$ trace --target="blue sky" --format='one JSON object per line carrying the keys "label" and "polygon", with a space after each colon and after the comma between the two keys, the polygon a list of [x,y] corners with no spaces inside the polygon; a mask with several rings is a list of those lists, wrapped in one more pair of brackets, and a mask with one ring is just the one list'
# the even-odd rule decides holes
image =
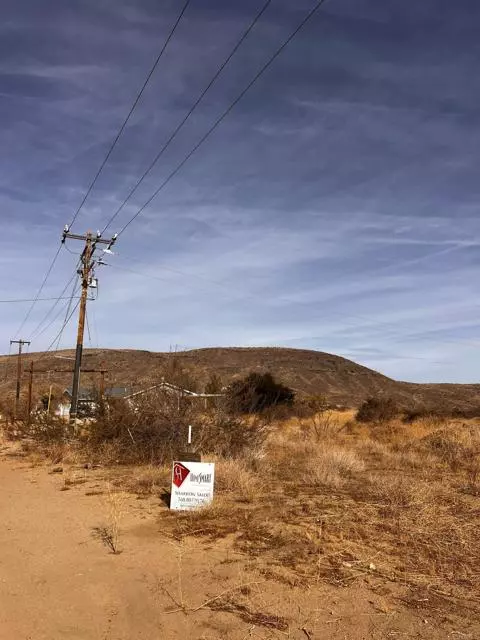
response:
{"label": "blue sky", "polygon": [[[99,295],[89,306],[91,337],[85,344],[158,350],[223,345],[276,345],[317,349],[343,355],[396,378],[415,381],[477,381],[480,374],[478,278],[480,167],[480,5],[470,0],[424,0],[419,4],[396,0],[328,0],[195,155],[119,239],[109,265],[98,269]],[[0,203],[3,231],[0,239],[1,299],[33,297],[54,255],[64,224],[71,220],[181,8],[180,0],[87,0],[77,3],[55,0],[3,1],[0,31]],[[133,116],[72,229],[79,234],[104,225],[221,64],[263,3],[259,1],[192,0]],[[195,113],[111,227],[116,233],[161,183],[314,5],[313,0],[273,0],[267,11]],[[63,250],[41,297],[58,296],[73,273],[76,257]],[[29,304],[1,304],[3,349],[22,323]],[[53,303],[38,302],[20,336],[28,339]],[[58,331],[63,315],[30,346],[35,350],[46,349]],[[74,324],[65,331],[61,346],[74,345]]]}

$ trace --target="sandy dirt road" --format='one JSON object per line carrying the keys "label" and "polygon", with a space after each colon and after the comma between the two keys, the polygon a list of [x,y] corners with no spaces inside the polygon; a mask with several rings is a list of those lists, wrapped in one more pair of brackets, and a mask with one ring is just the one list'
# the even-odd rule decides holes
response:
{"label": "sandy dirt road", "polygon": [[[181,564],[189,562],[190,550],[177,548],[175,544],[159,534],[154,510],[158,511],[158,504],[135,501],[135,497],[126,497],[120,516],[123,533],[121,538],[122,554],[113,556],[91,533],[108,520],[109,506],[102,495],[86,495],[88,484],[64,492],[62,478],[51,474],[44,468],[31,468],[27,463],[0,459],[0,639],[5,640],[55,640],[59,639],[91,640],[222,637],[219,632],[236,637],[235,627],[244,628],[236,620],[216,621],[222,628],[206,635],[202,630],[204,623],[209,627],[213,612],[207,611],[194,619],[180,612],[173,614],[165,613],[175,605],[165,592],[164,587],[177,599],[179,574],[188,573]],[[212,584],[211,567],[215,560],[214,552],[204,563],[197,555],[194,565],[196,572],[206,572],[205,594],[209,596],[208,583]],[[184,580],[181,597],[187,602],[198,603],[198,585]],[[217,588],[221,587],[222,577],[217,575]]]}
{"label": "sandy dirt road", "polygon": [[[108,513],[105,496],[97,495],[98,478],[86,478],[86,482],[65,491],[61,474],[53,474],[43,466],[32,467],[25,459],[0,456],[0,640],[101,640],[212,639],[283,638],[319,640],[354,640],[418,638],[476,638],[467,627],[442,626],[418,613],[400,607],[385,595],[381,596],[359,584],[353,589],[335,589],[325,584],[308,590],[294,589],[261,578],[252,566],[252,560],[236,555],[224,541],[209,546],[197,541],[180,545],[162,532],[161,517],[163,507],[160,499],[139,500],[132,496],[125,496],[121,516],[121,555],[113,555],[92,535],[93,529],[105,523]],[[280,630],[254,623],[231,611],[219,611],[201,604],[242,585],[252,585],[252,606],[255,610],[285,617],[289,622],[288,629]],[[189,611],[177,611],[182,603]]]}

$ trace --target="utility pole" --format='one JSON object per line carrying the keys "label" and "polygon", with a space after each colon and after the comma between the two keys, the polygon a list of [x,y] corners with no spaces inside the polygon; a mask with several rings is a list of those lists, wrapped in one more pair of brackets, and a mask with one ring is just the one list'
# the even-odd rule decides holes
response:
{"label": "utility pole", "polygon": [[30,345],[30,341],[20,339],[18,340],[10,340],[10,345],[14,344],[18,344],[17,374],[16,388],[16,392],[14,408],[14,422],[17,416],[20,397],[20,387],[21,383],[22,363],[21,358],[24,345]]}
{"label": "utility pole", "polygon": [[105,373],[106,375],[107,371],[105,368],[105,363],[103,360],[101,363],[101,367],[103,367],[99,370],[100,374],[100,386],[99,390],[100,402],[102,404],[104,399],[105,391]]}
{"label": "utility pole", "polygon": [[34,364],[33,359],[30,364],[29,377],[28,397],[27,410],[27,414],[26,419],[27,425],[30,425],[31,416],[32,402],[33,379],[34,369]]}
{"label": "utility pole", "polygon": [[81,364],[82,363],[84,332],[85,327],[86,307],[88,296],[88,288],[93,284],[93,269],[95,264],[92,259],[97,244],[107,245],[108,252],[116,241],[116,234],[109,240],[102,239],[99,231],[95,238],[90,231],[85,235],[73,234],[69,232],[69,227],[65,226],[63,233],[62,243],[65,243],[66,239],[80,240],[86,244],[81,255],[81,267],[78,272],[81,278],[81,282],[82,288],[81,293],[75,359],[72,388],[72,399],[70,413],[70,423],[75,426],[77,414]]}
{"label": "utility pole", "polygon": [[48,371],[49,392],[48,398],[47,409],[47,416],[51,415],[50,414],[50,411],[52,395],[51,373],[51,372],[52,371]]}
{"label": "utility pole", "polygon": [[74,371],[72,389],[72,400],[70,414],[70,421],[74,426],[77,416],[78,397],[80,378],[80,371],[82,359],[87,297],[88,297],[88,289],[90,277],[90,272],[93,266],[91,259],[92,255],[92,237],[90,231],[85,238],[85,247],[82,254],[82,265],[80,272],[82,285],[77,336]]}

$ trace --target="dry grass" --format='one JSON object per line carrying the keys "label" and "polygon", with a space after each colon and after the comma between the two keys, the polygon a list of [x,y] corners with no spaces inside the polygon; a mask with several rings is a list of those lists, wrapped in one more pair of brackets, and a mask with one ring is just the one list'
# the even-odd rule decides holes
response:
{"label": "dry grass", "polygon": [[121,553],[120,542],[120,523],[124,509],[125,495],[123,492],[119,491],[111,483],[106,483],[105,490],[105,499],[106,521],[93,529],[93,535],[99,540],[115,555]]}
{"label": "dry grass", "polygon": [[213,459],[216,465],[215,469],[216,477],[216,490],[221,493],[226,493],[232,496],[233,498],[242,502],[253,502],[258,496],[261,491],[261,484],[259,475],[252,470],[251,465],[246,459],[219,459]]}
{"label": "dry grass", "polygon": [[144,496],[149,495],[158,495],[169,486],[171,475],[171,467],[164,465],[160,466],[150,465],[132,467],[122,470],[121,475],[117,477],[116,484],[122,487],[125,491]]}
{"label": "dry grass", "polygon": [[[259,571],[291,584],[310,584],[314,581],[327,581],[336,585],[347,585],[361,577],[373,573],[379,578],[428,590],[449,602],[463,600],[480,612],[480,513],[475,492],[479,478],[479,423],[452,421],[448,424],[426,419],[419,424],[355,425],[350,429],[331,428],[333,418],[328,416],[315,431],[302,420],[290,420],[271,434],[257,466],[236,460],[219,461],[219,496],[209,508],[186,514],[169,514],[165,522],[178,539],[190,536],[202,536],[213,539],[232,535],[235,548],[252,556]],[[251,499],[244,505],[240,498],[246,485]]]}
{"label": "dry grass", "polygon": [[[292,418],[267,426],[254,420],[230,423],[225,415],[207,415],[203,421],[204,458],[216,462],[216,498],[210,506],[186,513],[162,512],[162,530],[179,542],[191,537],[210,540],[227,539],[234,549],[247,555],[258,572],[286,583],[308,585],[324,581],[340,587],[370,576],[427,591],[448,606],[448,602],[463,602],[480,614],[480,510],[477,499],[480,492],[480,422],[473,420],[442,420],[426,416],[408,425],[397,418],[386,423],[359,424],[352,420],[352,413],[330,411],[303,418]],[[157,495],[170,487],[170,465],[145,464],[117,468],[116,485],[124,490],[144,495]],[[77,472],[79,459],[64,443],[48,443],[51,461],[63,461],[67,476],[74,482],[82,477]],[[108,507],[101,540],[112,549],[118,549],[118,520]],[[105,465],[116,462],[122,438],[99,444],[96,455]],[[248,615],[228,599],[215,604]],[[131,438],[125,438],[125,446],[132,446]],[[214,446],[218,438],[222,446]]]}

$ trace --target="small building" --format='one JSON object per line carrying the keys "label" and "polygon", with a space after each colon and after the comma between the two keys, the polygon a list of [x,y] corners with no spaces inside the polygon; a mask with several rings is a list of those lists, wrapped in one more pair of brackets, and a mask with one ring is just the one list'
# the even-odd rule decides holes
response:
{"label": "small building", "polygon": [[[86,388],[80,388],[78,394],[77,417],[88,417],[94,414],[98,407],[98,397],[93,389]],[[69,419],[72,397],[72,387],[65,389],[61,400],[55,412],[57,416],[65,419]],[[126,387],[110,387],[105,389],[104,398],[106,401],[116,399],[125,399],[130,395],[130,390]]]}

